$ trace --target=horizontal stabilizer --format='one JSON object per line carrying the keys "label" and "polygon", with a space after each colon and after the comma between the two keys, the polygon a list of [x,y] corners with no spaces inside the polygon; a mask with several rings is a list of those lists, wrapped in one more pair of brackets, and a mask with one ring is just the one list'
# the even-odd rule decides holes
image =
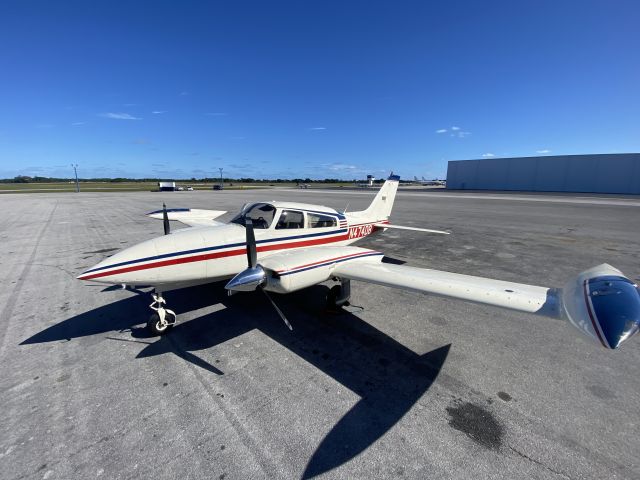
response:
{"label": "horizontal stabilizer", "polygon": [[[222,223],[213,220],[227,213],[226,211],[221,211],[201,209],[178,208],[167,209],[168,220],[178,221],[189,226],[212,226],[219,225]],[[163,210],[157,210],[147,214],[150,218],[163,219]]]}
{"label": "horizontal stabilizer", "polygon": [[413,231],[418,231],[420,232],[431,233],[449,235],[451,232],[420,228],[388,224],[386,223],[377,223],[373,225],[376,227],[384,228],[404,230]]}

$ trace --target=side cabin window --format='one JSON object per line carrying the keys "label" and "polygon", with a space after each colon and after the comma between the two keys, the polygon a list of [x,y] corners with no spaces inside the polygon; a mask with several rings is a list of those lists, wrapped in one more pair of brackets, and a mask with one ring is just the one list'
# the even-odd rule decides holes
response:
{"label": "side cabin window", "polygon": [[337,223],[336,218],[332,216],[312,213],[308,213],[307,215],[309,227],[312,228],[321,228],[336,227]]}
{"label": "side cabin window", "polygon": [[283,210],[277,223],[275,229],[293,229],[304,228],[304,217],[303,212],[292,210]]}

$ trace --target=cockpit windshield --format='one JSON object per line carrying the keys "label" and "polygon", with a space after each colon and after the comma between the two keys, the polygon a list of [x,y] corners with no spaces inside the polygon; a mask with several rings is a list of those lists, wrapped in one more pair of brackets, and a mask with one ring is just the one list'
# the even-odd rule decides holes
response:
{"label": "cockpit windshield", "polygon": [[272,205],[264,203],[258,203],[256,204],[250,204],[245,206],[230,222],[242,225],[245,225],[245,218],[249,218],[252,220],[254,228],[261,229],[268,229],[273,221],[276,209]]}

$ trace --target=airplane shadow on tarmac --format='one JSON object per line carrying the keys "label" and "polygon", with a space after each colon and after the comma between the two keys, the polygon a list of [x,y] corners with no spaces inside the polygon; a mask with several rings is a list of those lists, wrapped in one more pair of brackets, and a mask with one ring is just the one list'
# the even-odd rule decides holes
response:
{"label": "airplane shadow on tarmac", "polygon": [[306,465],[302,479],[310,478],[342,465],[364,451],[402,419],[435,381],[447,357],[451,345],[446,345],[420,356],[344,309],[336,314],[327,313],[323,307],[329,287],[320,285],[285,296],[273,295],[274,299],[289,318],[294,329],[289,331],[260,292],[226,296],[223,282],[164,293],[169,307],[181,314],[218,303],[224,304],[227,308],[178,324],[162,338],[149,337],[141,321],[149,316],[149,295],[135,295],[65,320],[42,331],[23,341],[22,345],[66,340],[118,331],[131,331],[131,341],[147,344],[136,357],[140,358],[172,353],[213,374],[224,375],[221,371],[192,352],[208,349],[251,330],[258,329],[322,371],[358,395],[360,399],[325,436]]}

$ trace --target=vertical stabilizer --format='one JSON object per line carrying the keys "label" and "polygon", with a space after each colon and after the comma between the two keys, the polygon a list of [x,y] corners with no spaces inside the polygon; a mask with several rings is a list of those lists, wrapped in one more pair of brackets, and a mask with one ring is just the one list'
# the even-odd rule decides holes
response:
{"label": "vertical stabilizer", "polygon": [[400,176],[391,174],[385,182],[368,208],[360,213],[364,217],[373,221],[380,221],[388,219],[393,206],[399,182]]}

